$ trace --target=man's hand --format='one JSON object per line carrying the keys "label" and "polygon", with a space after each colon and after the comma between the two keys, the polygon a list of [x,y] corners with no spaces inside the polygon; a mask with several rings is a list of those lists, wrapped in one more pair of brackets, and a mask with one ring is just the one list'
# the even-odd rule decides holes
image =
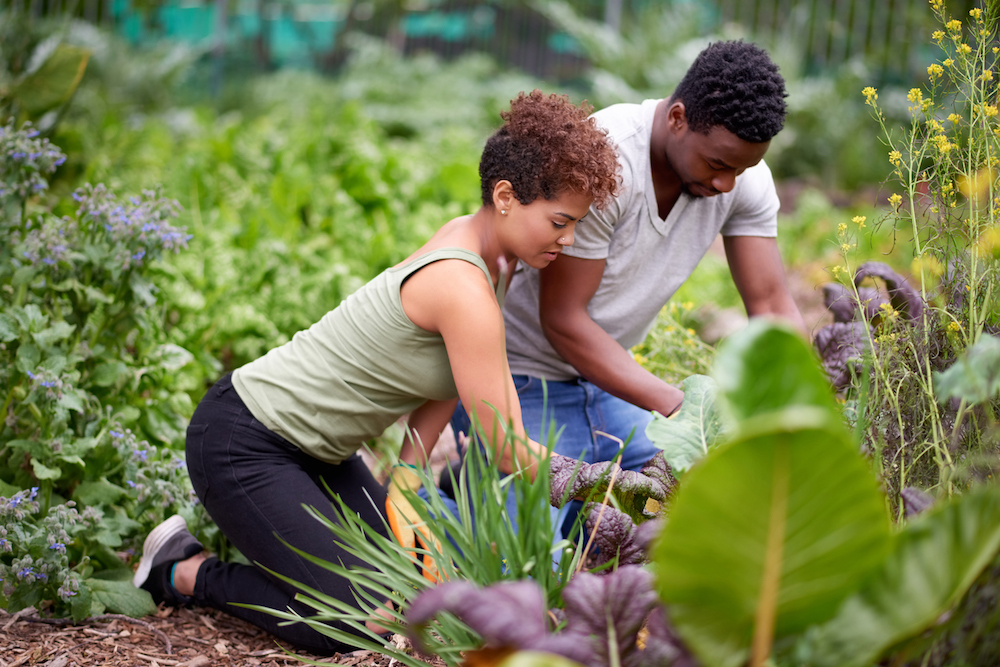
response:
{"label": "man's hand", "polygon": [[608,461],[589,464],[553,453],[549,459],[550,487],[550,503],[559,508],[569,500],[606,492],[614,475],[612,492],[623,511],[630,515],[634,521],[642,521],[647,500],[651,498],[659,502],[665,500],[671,488],[656,468],[646,468],[655,475],[621,469],[618,464]]}
{"label": "man's hand", "polygon": [[414,549],[419,548],[432,552],[443,553],[440,544],[427,527],[408,499],[405,490],[414,493],[422,486],[421,481],[414,468],[406,464],[397,464],[391,471],[387,489],[387,497],[385,506],[386,516],[393,534],[401,545],[415,558],[421,562],[420,570],[425,578],[434,584],[440,580],[435,559],[432,553],[418,554]]}

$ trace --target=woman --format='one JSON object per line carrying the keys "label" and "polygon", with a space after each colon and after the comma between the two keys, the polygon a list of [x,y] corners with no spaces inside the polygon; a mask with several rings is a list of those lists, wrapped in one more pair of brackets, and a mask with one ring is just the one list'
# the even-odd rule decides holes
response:
{"label": "woman", "polygon": [[[488,139],[480,164],[482,206],[476,213],[451,220],[404,262],[386,271],[289,342],[223,378],[202,398],[187,432],[187,462],[194,490],[219,528],[249,560],[344,601],[354,600],[349,582],[297,556],[277,538],[323,560],[367,567],[335,544],[302,507],[330,508],[324,482],[376,531],[383,531],[387,491],[374,479],[356,450],[402,416],[408,414],[408,434],[398,458],[405,464],[423,465],[460,398],[473,409],[486,434],[511,429],[526,445],[509,450],[496,441],[497,463],[502,472],[533,467],[546,450],[526,438],[505,354],[501,304],[504,287],[502,266],[520,261],[540,269],[573,241],[574,227],[593,203],[603,205],[615,193],[617,163],[613,145],[588,116],[589,105],[573,106],[566,97],[535,92],[514,99],[501,128]],[[294,600],[296,589],[258,567],[208,559],[178,515],[158,526],[148,537],[134,581],[160,602],[211,606],[248,621],[301,648],[320,654],[331,654],[343,646],[303,624],[282,626],[273,615],[231,605],[242,603],[309,614],[310,609]],[[396,536],[405,544],[409,512],[400,489],[413,487],[416,475],[404,467],[393,470],[386,515]]]}

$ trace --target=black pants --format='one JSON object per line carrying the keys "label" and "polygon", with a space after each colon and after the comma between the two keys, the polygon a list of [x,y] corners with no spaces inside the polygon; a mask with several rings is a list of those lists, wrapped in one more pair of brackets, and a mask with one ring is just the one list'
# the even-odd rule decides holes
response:
{"label": "black pants", "polygon": [[[219,528],[248,559],[334,597],[355,604],[348,581],[311,563],[290,550],[277,537],[311,555],[350,567],[370,567],[335,544],[333,535],[307,513],[303,506],[312,506],[332,520],[337,521],[321,479],[377,533],[385,534],[381,513],[386,493],[357,454],[338,465],[324,463],[308,455],[258,422],[239,397],[228,375],[209,390],[196,409],[187,432],[187,463],[194,490]],[[294,600],[297,589],[258,567],[209,559],[199,568],[193,599],[199,605],[213,607],[245,620],[302,649],[325,656],[344,649],[343,645],[301,623],[280,626],[281,619],[269,614],[235,606],[230,603],[248,603],[282,611],[289,607],[308,617],[314,610]]]}

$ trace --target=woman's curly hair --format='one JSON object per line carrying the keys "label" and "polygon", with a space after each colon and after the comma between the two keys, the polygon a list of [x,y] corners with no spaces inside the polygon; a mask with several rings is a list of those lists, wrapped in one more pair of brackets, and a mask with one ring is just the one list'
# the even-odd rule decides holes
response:
{"label": "woman's curly hair", "polygon": [[521,93],[511,103],[510,111],[500,112],[505,124],[487,140],[480,162],[480,172],[482,199],[484,206],[492,206],[493,189],[500,180],[509,180],[518,201],[526,205],[540,197],[550,200],[570,191],[592,196],[597,207],[601,208],[616,194],[619,183],[617,155],[612,141],[589,115],[593,109],[586,101],[578,106],[572,104],[566,95],[546,95],[537,89],[528,94]]}
{"label": "woman's curly hair", "polygon": [[721,125],[741,139],[753,143],[767,142],[782,129],[786,111],[786,92],[784,79],[766,52],[755,44],[739,41],[713,42],[699,54],[670,98],[684,102],[686,118],[692,130],[705,133],[715,126]]}

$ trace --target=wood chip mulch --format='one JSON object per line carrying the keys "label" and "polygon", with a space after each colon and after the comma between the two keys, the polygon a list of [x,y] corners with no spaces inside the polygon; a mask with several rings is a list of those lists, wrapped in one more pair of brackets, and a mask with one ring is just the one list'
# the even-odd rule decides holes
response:
{"label": "wood chip mulch", "polygon": [[[249,624],[212,609],[185,609],[163,608],[156,615],[137,619],[111,614],[73,624],[67,619],[40,619],[31,608],[12,615],[0,609],[0,667],[42,666],[47,667],[78,667],[95,665],[157,667],[277,667],[306,664],[301,660],[322,661],[327,664],[360,667],[394,667],[395,661],[384,655],[364,650],[324,657],[296,651],[290,656],[276,639]],[[406,640],[396,636],[397,645]]]}

